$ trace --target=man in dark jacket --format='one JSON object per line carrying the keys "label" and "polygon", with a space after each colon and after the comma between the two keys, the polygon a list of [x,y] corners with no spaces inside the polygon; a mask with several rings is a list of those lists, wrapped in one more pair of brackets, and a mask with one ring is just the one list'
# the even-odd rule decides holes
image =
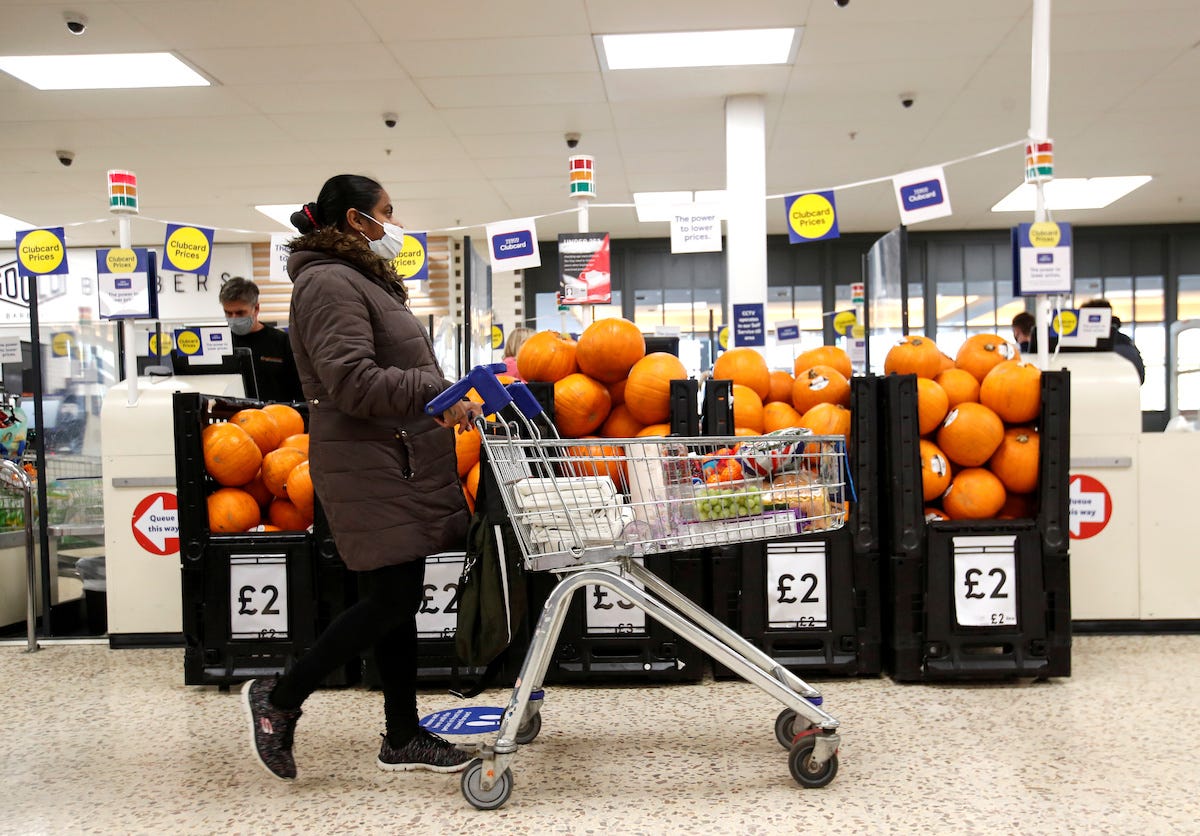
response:
{"label": "man in dark jacket", "polygon": [[[1114,314],[1111,318],[1110,336],[1113,346],[1113,351],[1129,360],[1134,366],[1137,372],[1140,383],[1144,383],[1145,377],[1144,361],[1137,346],[1131,338],[1118,330],[1122,321]],[[1111,311],[1111,304],[1105,299],[1100,298],[1087,301],[1081,305],[1081,309],[1094,308],[1103,308]]]}
{"label": "man in dark jacket", "polygon": [[232,277],[221,287],[219,298],[232,334],[234,348],[250,348],[259,400],[275,402],[298,402],[304,398],[287,333],[260,322],[259,288],[254,282],[240,277]]}

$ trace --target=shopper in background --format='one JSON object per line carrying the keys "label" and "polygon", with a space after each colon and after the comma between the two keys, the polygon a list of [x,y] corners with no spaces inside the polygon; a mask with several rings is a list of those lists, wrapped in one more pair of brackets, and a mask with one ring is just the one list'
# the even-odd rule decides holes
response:
{"label": "shopper in background", "polygon": [[304,399],[288,337],[285,332],[260,322],[259,288],[254,282],[240,277],[233,277],[223,284],[219,293],[219,299],[232,335],[234,348],[250,348],[258,392],[257,396],[260,400],[278,402],[296,402]]}
{"label": "shopper in background", "polygon": [[408,308],[406,289],[392,266],[404,233],[392,223],[392,206],[387,192],[373,179],[343,174],[326,181],[316,202],[307,204],[290,218],[302,235],[291,242],[288,271],[294,283],[289,332],[310,414],[310,464],[312,479],[343,562],[359,577],[360,600],[330,623],[309,651],[279,678],[250,680],[242,689],[258,760],[277,778],[296,777],[291,738],[305,700],[329,674],[372,647],[383,689],[385,731],[376,764],[383,770],[455,772],[465,767],[470,756],[418,726],[416,691],[417,663],[416,613],[423,600],[425,557],[463,545],[469,516],[457,476],[453,426],[468,427],[480,408],[462,400],[435,419],[424,414],[425,404],[448,387],[423,326]]}
{"label": "shopper in background", "polygon": [[511,332],[505,344],[503,361],[506,366],[507,374],[522,380],[517,368],[516,357],[521,347],[527,339],[535,333],[533,329],[522,326],[517,326]]}
{"label": "shopper in background", "polygon": [[1011,324],[1013,337],[1019,349],[1023,354],[1031,351],[1033,336],[1036,325],[1036,321],[1033,315],[1027,312],[1022,312],[1014,316]]}
{"label": "shopper in background", "polygon": [[[1140,383],[1144,383],[1145,377],[1144,362],[1139,350],[1131,338],[1118,330],[1122,321],[1114,314],[1111,318],[1110,336],[1113,344],[1113,351],[1129,360],[1137,370]],[[1081,310],[1089,308],[1102,308],[1112,310],[1111,304],[1105,298],[1098,298],[1087,301],[1080,306]]]}

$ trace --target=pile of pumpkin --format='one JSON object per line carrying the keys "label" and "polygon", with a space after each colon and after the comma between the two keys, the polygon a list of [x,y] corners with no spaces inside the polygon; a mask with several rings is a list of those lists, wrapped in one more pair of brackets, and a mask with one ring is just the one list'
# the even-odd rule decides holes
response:
{"label": "pile of pumpkin", "polygon": [[952,361],[928,338],[912,335],[901,340],[888,352],[884,372],[917,375],[918,420],[922,484],[926,520],[1028,518],[1036,514],[1040,440],[1034,424],[1041,412],[1041,371],[1021,359],[1017,348],[994,333],[969,337]]}
{"label": "pile of pumpkin", "polygon": [[313,522],[314,494],[308,463],[308,438],[301,413],[286,404],[269,404],[261,408],[246,408],[232,415],[228,421],[209,424],[202,432],[202,450],[207,473],[219,486],[207,498],[209,528],[214,533],[233,533],[253,531],[300,531],[309,529]]}
{"label": "pile of pumpkin", "polygon": [[[669,435],[670,380],[688,378],[687,370],[677,356],[661,352],[646,354],[644,338],[636,324],[621,318],[605,318],[590,324],[576,341],[550,330],[536,333],[525,342],[515,359],[522,379],[553,383],[555,422],[561,436],[584,442],[567,448],[568,466],[579,475],[609,475],[620,487],[622,448],[604,440]],[[817,434],[849,434],[851,358],[842,350],[828,345],[803,354],[795,362],[796,377],[783,371],[770,371],[764,358],[753,348],[735,348],[723,353],[714,366],[712,378],[733,381],[733,414],[736,435],[756,435],[788,427],[807,427]],[[458,470],[469,506],[473,507],[479,479],[479,434],[473,431],[457,435]]]}

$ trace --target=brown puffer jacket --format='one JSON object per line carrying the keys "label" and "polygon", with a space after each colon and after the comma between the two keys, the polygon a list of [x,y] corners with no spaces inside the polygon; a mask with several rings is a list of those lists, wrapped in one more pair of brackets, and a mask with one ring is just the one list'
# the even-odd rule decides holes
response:
{"label": "brown puffer jacket", "polygon": [[288,333],[310,414],[310,458],[312,479],[341,556],[350,569],[360,571],[406,562],[463,545],[469,515],[457,476],[453,430],[440,427],[422,409],[447,386],[424,328],[407,307],[406,294],[391,266],[349,236],[333,230],[319,230],[293,240],[287,269],[294,283]]}

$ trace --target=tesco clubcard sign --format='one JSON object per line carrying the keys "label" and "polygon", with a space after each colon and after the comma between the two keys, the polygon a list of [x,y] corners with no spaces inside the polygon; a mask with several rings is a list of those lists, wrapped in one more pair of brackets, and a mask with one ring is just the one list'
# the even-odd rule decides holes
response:
{"label": "tesco clubcard sign", "polygon": [[487,225],[486,230],[489,254],[494,271],[505,272],[539,267],[541,263],[535,221],[532,217],[527,219],[511,220]]}
{"label": "tesco clubcard sign", "polygon": [[902,224],[909,225],[952,215],[951,207],[943,168],[939,166],[907,172],[892,178]]}

